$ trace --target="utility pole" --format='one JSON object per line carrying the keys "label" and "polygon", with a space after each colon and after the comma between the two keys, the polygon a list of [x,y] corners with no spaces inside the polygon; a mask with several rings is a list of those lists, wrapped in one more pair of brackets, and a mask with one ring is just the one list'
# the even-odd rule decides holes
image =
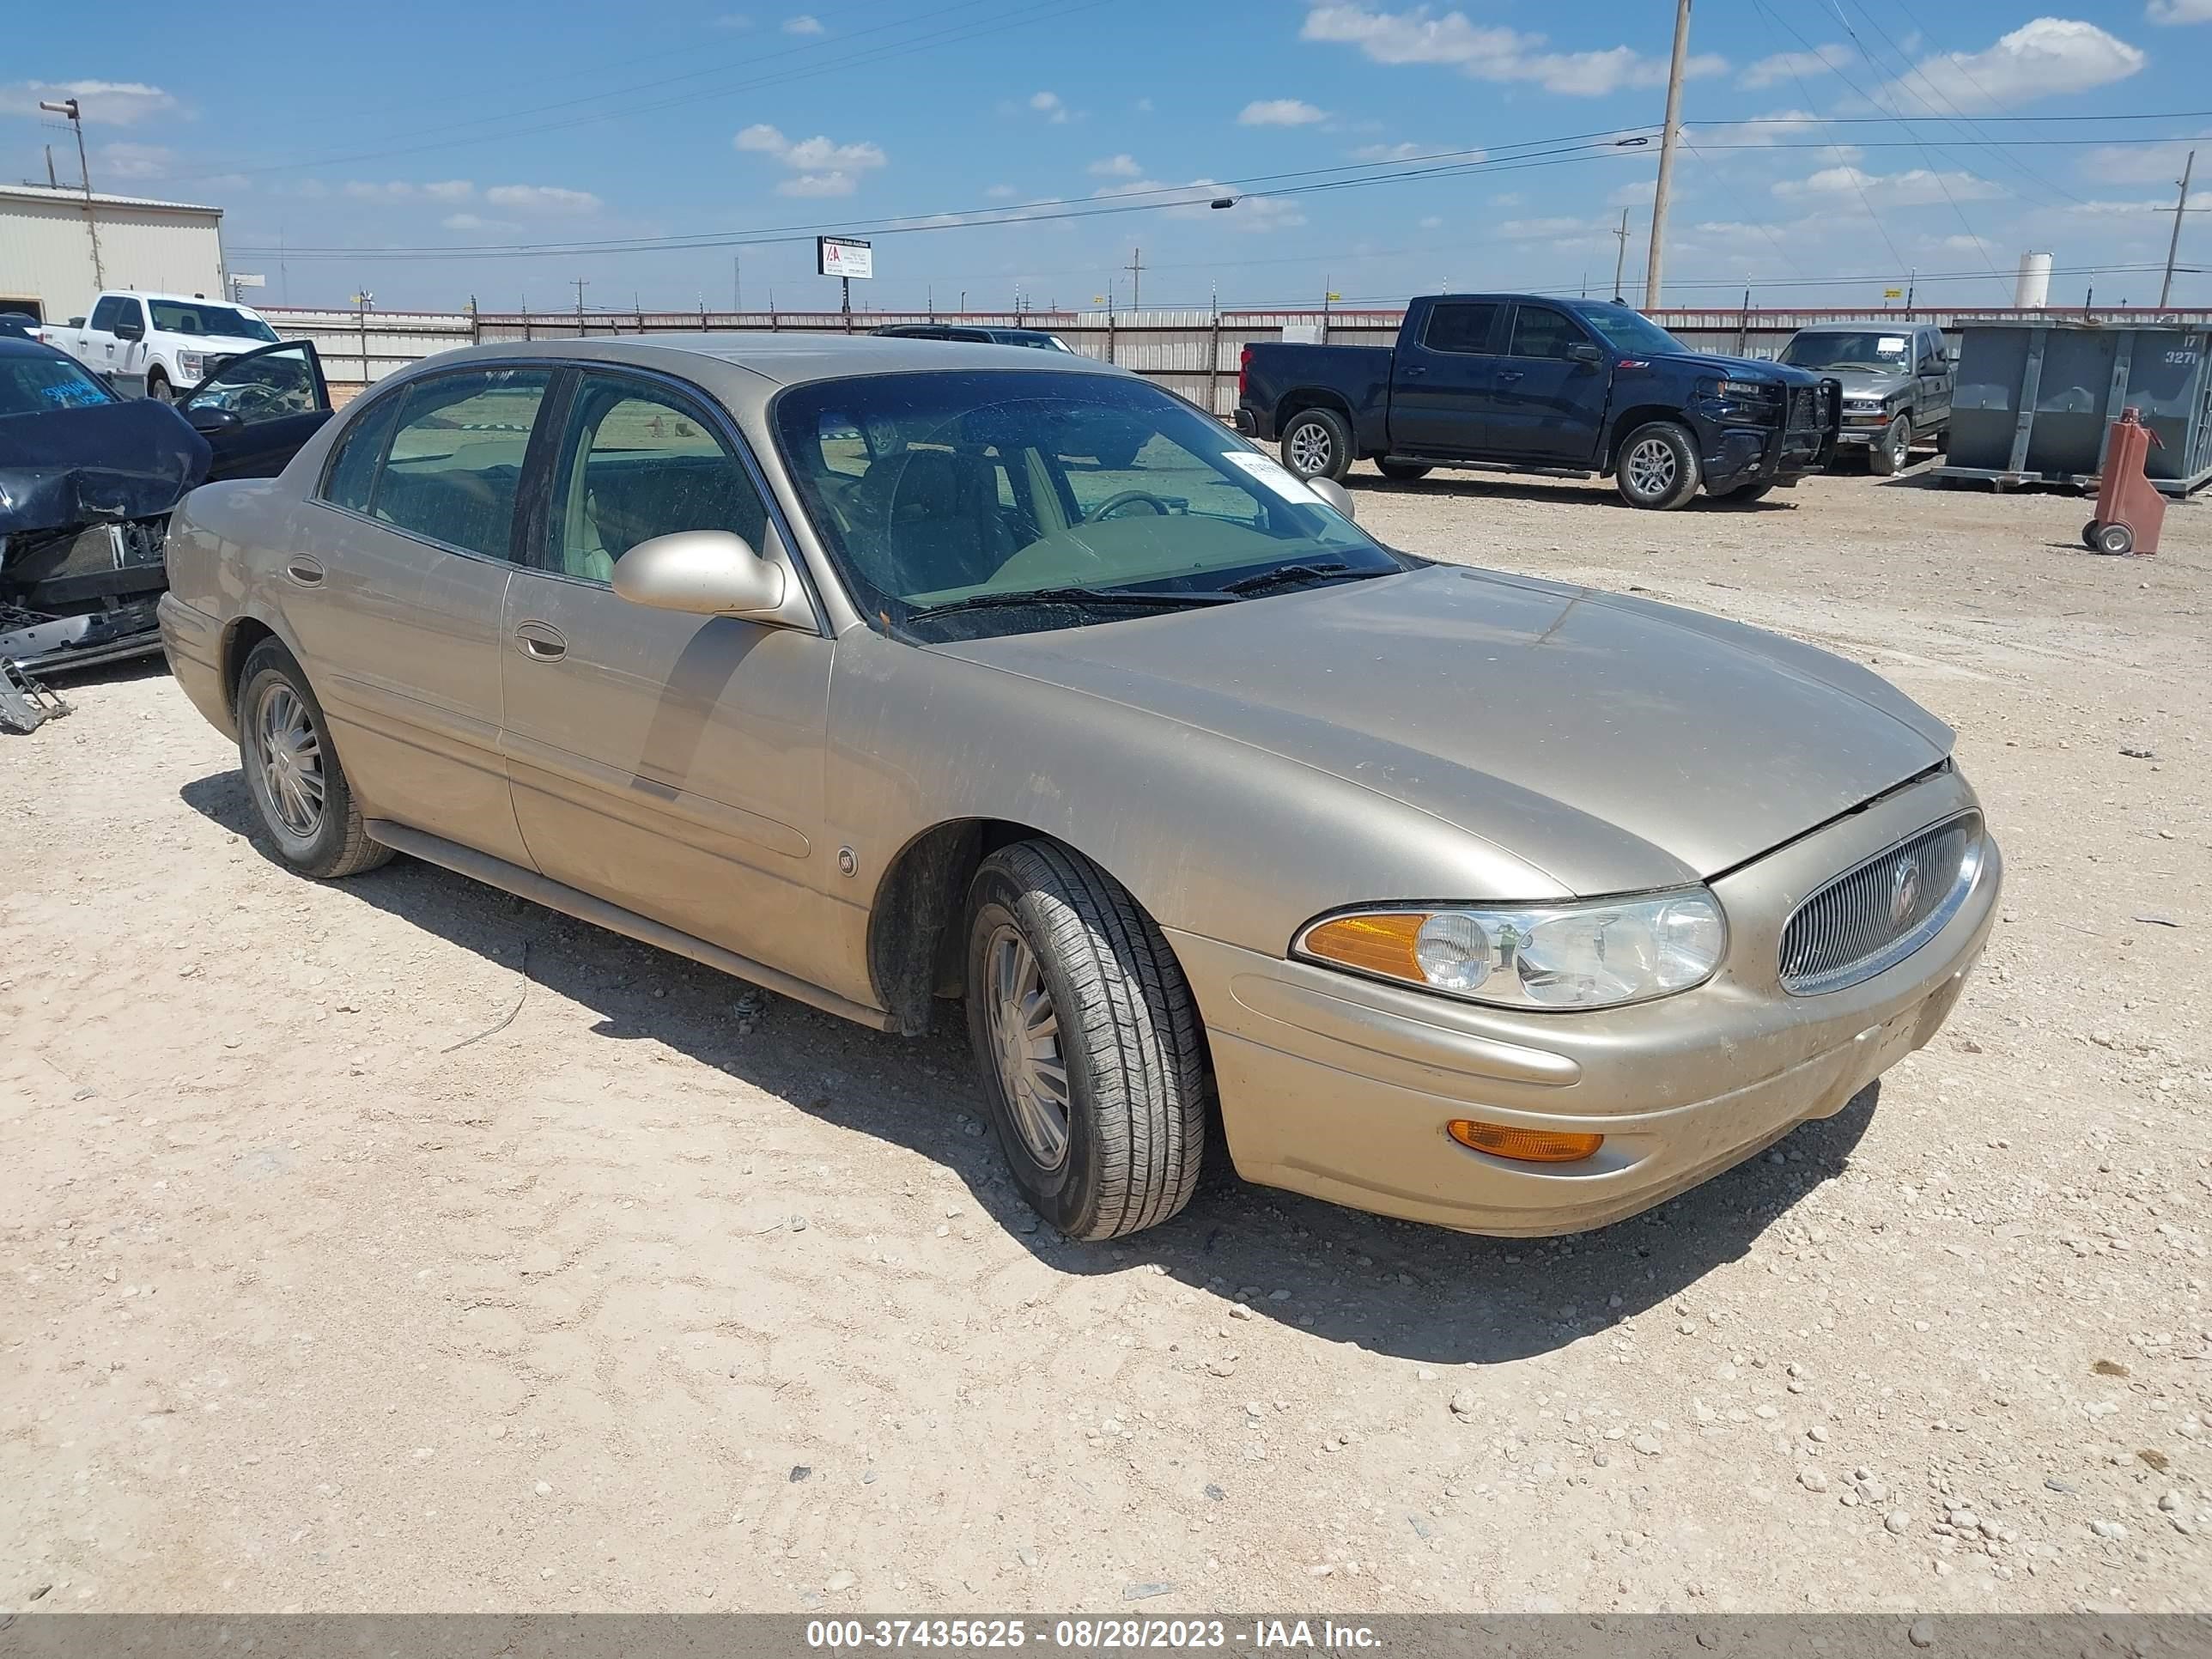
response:
{"label": "utility pole", "polygon": [[1613,287],[1613,297],[1617,303],[1625,303],[1623,290],[1626,256],[1629,236],[1630,209],[1623,208],[1620,226],[1615,233],[1619,245],[1617,254],[1615,279]]}
{"label": "utility pole", "polygon": [[741,255],[732,255],[733,296],[733,312],[742,312]]}
{"label": "utility pole", "polygon": [[2179,196],[2175,210],[2174,222],[2159,303],[2161,311],[2168,307],[2178,255],[2179,241],[2187,204],[2195,155],[2193,149],[2188,155],[2182,177],[2179,182]]}
{"label": "utility pole", "polygon": [[65,116],[72,126],[79,154],[82,187],[94,270],[95,292],[105,288],[104,271],[78,100],[71,97],[64,100],[40,102],[40,110]]}
{"label": "utility pole", "polygon": [[1674,157],[1680,137],[1680,112],[1692,0],[1678,0],[1660,159],[1655,190],[1644,304],[1646,311],[1656,309],[1661,302],[1665,228]]}
{"label": "utility pole", "polygon": [[1132,277],[1131,295],[1131,309],[1133,313],[1139,309],[1140,276],[1144,268],[1141,263],[1140,249],[1133,247],[1132,258],[1127,267]]}
{"label": "utility pole", "polygon": [[58,189],[58,180],[50,143],[44,147],[49,188]]}
{"label": "utility pole", "polygon": [[580,277],[573,280],[576,291],[576,315],[579,336],[584,332],[584,289],[589,279]]}

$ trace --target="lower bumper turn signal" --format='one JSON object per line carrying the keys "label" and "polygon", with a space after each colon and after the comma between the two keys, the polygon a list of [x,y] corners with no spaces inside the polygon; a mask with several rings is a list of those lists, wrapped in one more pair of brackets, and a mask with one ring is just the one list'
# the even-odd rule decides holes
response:
{"label": "lower bumper turn signal", "polygon": [[1577,1133],[1523,1128],[1469,1120],[1452,1120],[1447,1126],[1449,1135],[1462,1145],[1500,1158],[1533,1163],[1564,1163],[1577,1161],[1595,1154],[1602,1146],[1604,1136],[1595,1133]]}

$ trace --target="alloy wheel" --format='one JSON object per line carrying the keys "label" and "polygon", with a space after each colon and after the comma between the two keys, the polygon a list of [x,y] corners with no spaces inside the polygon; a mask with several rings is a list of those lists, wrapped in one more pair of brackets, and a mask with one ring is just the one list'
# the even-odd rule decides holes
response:
{"label": "alloy wheel", "polygon": [[1291,436],[1291,450],[1293,464],[1302,475],[1309,477],[1319,476],[1328,471],[1333,458],[1333,447],[1328,430],[1316,421],[1300,426]]}
{"label": "alloy wheel", "polygon": [[1632,486],[1642,497],[1655,498],[1663,495],[1674,486],[1680,465],[1672,446],[1659,438],[1648,438],[1636,445],[1629,455],[1628,473]]}

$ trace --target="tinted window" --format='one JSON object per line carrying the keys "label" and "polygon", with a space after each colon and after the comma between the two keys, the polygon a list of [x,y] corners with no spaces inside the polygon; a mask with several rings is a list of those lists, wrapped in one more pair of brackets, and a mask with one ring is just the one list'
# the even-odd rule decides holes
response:
{"label": "tinted window", "polygon": [[[1156,387],[1121,377],[1044,369],[873,375],[805,383],[781,393],[774,406],[778,438],[799,495],[860,610],[934,639],[1066,626],[1141,613],[1105,600],[1028,600],[1040,588],[1127,588],[1200,605],[1223,594],[1226,582],[1287,563],[1331,565],[1335,577],[1388,574],[1403,567],[1276,464],[1200,411]],[[968,600],[957,614],[929,613]]]}
{"label": "tinted window", "polygon": [[88,326],[95,330],[110,331],[121,310],[121,301],[118,297],[110,295],[100,298],[96,304]]}
{"label": "tinted window", "polygon": [[1562,313],[1545,307],[1522,306],[1517,307],[1509,355],[1522,357],[1566,359],[1572,346],[1586,343],[1584,335]]}
{"label": "tinted window", "polygon": [[1446,303],[1433,307],[1423,337],[1423,344],[1429,349],[1443,352],[1467,353],[1486,353],[1498,307],[1494,303]]}
{"label": "tinted window", "polygon": [[549,568],[574,577],[611,582],[615,562],[640,542],[686,530],[729,530],[758,550],[762,545],[767,511],[746,466],[701,411],[689,401],[656,386],[586,374],[570,407],[549,520]]}
{"label": "tinted window", "polygon": [[277,337],[265,323],[235,307],[204,301],[183,301],[157,300],[150,302],[154,327],[165,331],[193,336],[246,338],[273,343]]}
{"label": "tinted window", "polygon": [[54,410],[115,402],[115,397],[72,360],[64,357],[9,353],[0,356],[0,416],[32,414]]}
{"label": "tinted window", "polygon": [[532,427],[550,382],[550,372],[543,369],[498,369],[434,376],[408,387],[370,507],[372,515],[395,526],[457,548],[493,557],[509,556],[517,494]]}
{"label": "tinted window", "polygon": [[375,398],[355,419],[336,444],[322,495],[331,502],[366,514],[370,507],[377,471],[404,394],[392,394]]}

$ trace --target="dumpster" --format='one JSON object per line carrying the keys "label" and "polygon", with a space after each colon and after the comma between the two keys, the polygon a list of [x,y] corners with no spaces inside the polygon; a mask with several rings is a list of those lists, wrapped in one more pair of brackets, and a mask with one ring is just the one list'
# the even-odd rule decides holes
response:
{"label": "dumpster", "polygon": [[1945,465],[1934,471],[1938,477],[1980,479],[1999,488],[2033,483],[2093,486],[2101,474],[2112,427],[2130,406],[2160,440],[2150,452],[2147,472],[2151,485],[2167,495],[2182,495],[2212,479],[2212,332],[2201,325],[2008,319],[1960,322],[1961,344]]}

